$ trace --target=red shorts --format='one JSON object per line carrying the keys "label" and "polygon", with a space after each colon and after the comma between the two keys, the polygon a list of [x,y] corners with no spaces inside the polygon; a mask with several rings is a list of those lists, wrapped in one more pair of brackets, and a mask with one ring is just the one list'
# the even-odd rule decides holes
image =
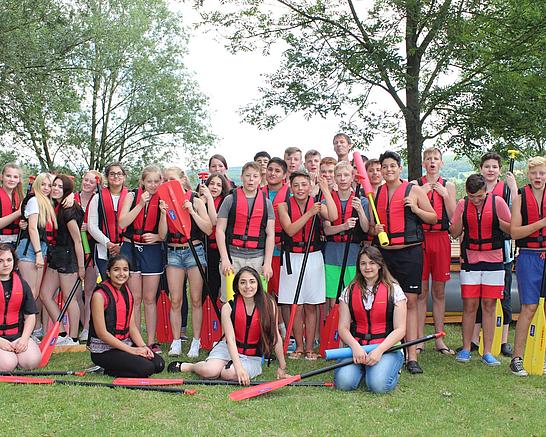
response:
{"label": "red shorts", "polygon": [[271,265],[272,267],[273,274],[271,278],[268,283],[268,292],[273,294],[278,297],[279,286],[280,272],[280,264],[281,256],[273,256]]}
{"label": "red shorts", "polygon": [[430,276],[432,276],[432,281],[443,282],[447,282],[450,278],[451,245],[449,235],[447,231],[440,231],[436,232],[424,232],[425,240],[423,247],[423,270],[422,281],[428,281]]}
{"label": "red shorts", "polygon": [[461,290],[461,294],[462,298],[482,298],[503,299],[504,283],[504,267],[502,263],[479,263],[474,265],[464,264],[461,268],[460,274]]}

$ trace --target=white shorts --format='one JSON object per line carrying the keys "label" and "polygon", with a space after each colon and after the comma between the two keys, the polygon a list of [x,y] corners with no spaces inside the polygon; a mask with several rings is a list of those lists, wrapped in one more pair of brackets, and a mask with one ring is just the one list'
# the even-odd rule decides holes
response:
{"label": "white shorts", "polygon": [[[297,304],[321,304],[325,302],[325,278],[324,261],[321,250],[309,253],[304,276],[300,293]],[[287,271],[286,258],[282,260],[283,264],[280,271],[280,276],[278,302],[280,304],[293,304],[299,276],[304,256],[304,253],[290,253],[290,261],[292,273],[289,275]]]}
{"label": "white shorts", "polygon": [[[248,356],[243,354],[239,354],[239,356],[241,363],[251,379],[254,378],[262,373],[262,366],[263,358],[255,356]],[[205,361],[212,359],[217,359],[227,361],[225,362],[231,361],[231,357],[225,340],[221,340],[213,347]]]}

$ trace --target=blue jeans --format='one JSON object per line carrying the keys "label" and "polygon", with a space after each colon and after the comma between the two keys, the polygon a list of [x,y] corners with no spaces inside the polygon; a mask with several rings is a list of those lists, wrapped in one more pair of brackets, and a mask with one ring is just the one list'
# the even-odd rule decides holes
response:
{"label": "blue jeans", "polygon": [[[365,376],[365,380],[368,390],[374,393],[386,393],[392,391],[398,383],[400,370],[403,364],[403,355],[401,351],[389,353],[385,353],[377,364],[370,366],[351,364],[335,369],[334,374],[334,383],[337,389],[347,391],[356,390],[360,384],[363,377]],[[352,362],[352,358],[348,358],[340,361]]]}

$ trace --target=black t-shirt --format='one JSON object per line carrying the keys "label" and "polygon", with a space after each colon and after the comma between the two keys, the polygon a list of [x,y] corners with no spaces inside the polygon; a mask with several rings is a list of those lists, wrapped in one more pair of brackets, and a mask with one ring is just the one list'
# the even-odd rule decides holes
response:
{"label": "black t-shirt", "polygon": [[[22,305],[20,310],[24,315],[37,314],[38,312],[36,305],[35,300],[32,294],[30,287],[26,281],[21,278],[21,281],[23,289],[23,298]],[[4,297],[7,301],[11,296],[13,284],[13,279],[11,278],[6,281],[1,281],[4,292]],[[20,333],[15,335],[13,335],[2,337],[10,341],[12,341],[20,337]]]}
{"label": "black t-shirt", "polygon": [[57,246],[67,247],[65,246],[73,247],[73,242],[66,224],[72,220],[76,220],[79,229],[83,223],[84,215],[83,211],[79,204],[75,203],[72,207],[68,208],[60,208],[57,214],[58,230],[56,241]]}

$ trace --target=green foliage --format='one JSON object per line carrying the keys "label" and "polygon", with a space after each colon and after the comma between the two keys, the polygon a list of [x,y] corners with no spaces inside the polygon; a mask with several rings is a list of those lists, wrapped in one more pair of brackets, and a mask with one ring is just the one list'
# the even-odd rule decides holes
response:
{"label": "green foliage", "polygon": [[61,166],[80,172],[88,168],[102,169],[110,160],[122,161],[130,168],[142,167],[145,163],[171,161],[182,148],[193,157],[192,163],[198,166],[214,137],[209,131],[206,109],[207,100],[199,91],[194,79],[184,66],[183,57],[186,52],[187,38],[182,22],[182,17],[171,12],[165,0],[102,0],[66,2],[55,0],[40,1],[40,7],[32,9],[35,2],[25,0],[21,2],[9,1],[2,4],[5,28],[0,30],[8,44],[0,50],[0,126],[7,143],[13,143],[29,159],[33,154],[42,168],[51,170]]}

